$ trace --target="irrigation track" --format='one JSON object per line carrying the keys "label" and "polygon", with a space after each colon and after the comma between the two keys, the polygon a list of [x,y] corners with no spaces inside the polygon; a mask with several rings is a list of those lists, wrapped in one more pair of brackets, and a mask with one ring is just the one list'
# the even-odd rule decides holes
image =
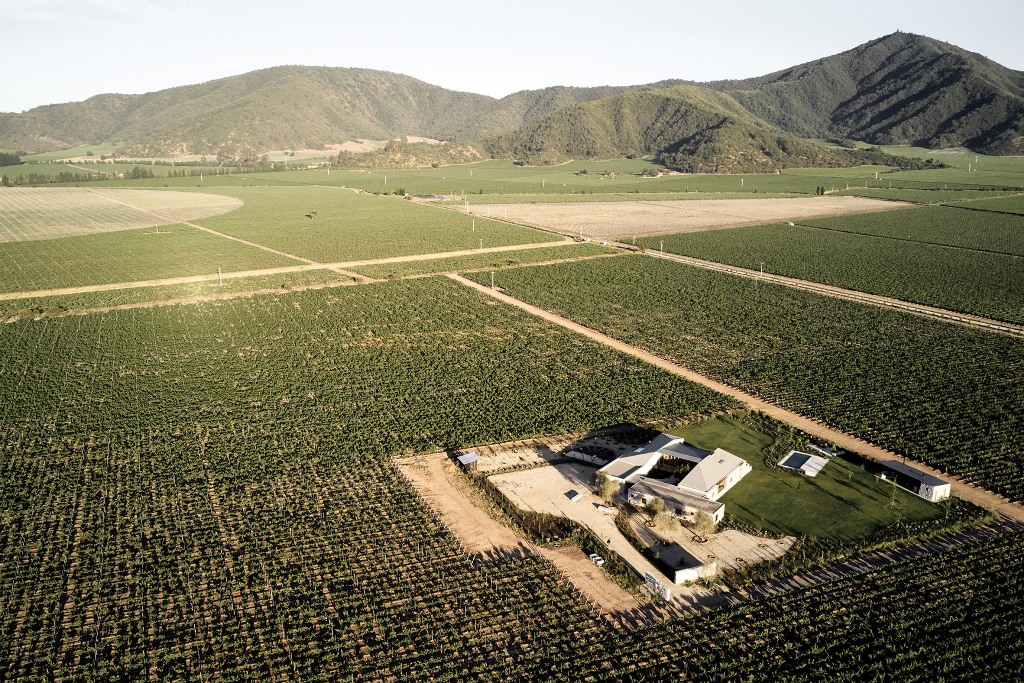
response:
{"label": "irrigation track", "polygon": [[[902,300],[769,273],[696,258],[658,251],[646,250],[646,255],[673,261],[700,268],[772,283],[823,295],[901,311],[1016,337],[1024,337],[1024,326],[959,312],[909,302]],[[629,245],[623,243],[609,243],[624,248],[636,249]]]}
{"label": "irrigation track", "polygon": [[575,241],[563,239],[558,241],[455,251],[322,264],[313,262],[300,265],[251,270],[226,272],[221,274],[207,274],[125,282],[110,283],[40,290],[30,290],[0,293],[0,301],[118,290],[123,289],[197,283],[240,278],[301,272],[324,269],[368,281],[373,279],[343,269],[364,266],[433,260],[465,256],[574,245]]}
{"label": "irrigation track", "polygon": [[807,570],[789,577],[776,579],[730,592],[698,593],[693,595],[677,594],[671,603],[646,606],[633,611],[612,613],[609,617],[617,626],[628,627],[642,626],[652,622],[675,618],[690,618],[697,614],[736,606],[818,586],[846,578],[871,572],[895,564],[972,546],[1003,535],[1023,531],[1024,527],[1020,522],[999,519],[994,522],[956,532],[947,533],[903,547],[872,552],[828,566]]}
{"label": "irrigation track", "polygon": [[921,470],[950,482],[953,494],[980,506],[997,512],[1013,520],[1024,522],[1024,506],[978,486],[948,475],[937,470],[830,427],[818,421],[780,407],[731,386],[715,380],[644,350],[582,325],[547,310],[522,301],[500,291],[475,282],[457,274],[448,274],[450,278],[483,294],[519,308],[548,321],[580,334],[611,348],[638,358],[676,375],[707,387],[742,402],[750,409],[759,411],[815,437],[834,443],[839,447],[876,461],[901,460]]}

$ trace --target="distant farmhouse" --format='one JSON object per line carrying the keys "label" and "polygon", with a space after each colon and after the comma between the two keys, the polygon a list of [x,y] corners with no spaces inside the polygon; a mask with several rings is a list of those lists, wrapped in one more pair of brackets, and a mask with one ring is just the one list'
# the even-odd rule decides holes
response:
{"label": "distant farmhouse", "polygon": [[631,504],[639,506],[645,505],[655,498],[663,499],[672,515],[690,521],[700,511],[707,512],[717,523],[723,519],[725,506],[717,500],[751,470],[749,463],[722,449],[708,451],[684,443],[684,439],[665,434],[660,434],[651,441],[633,452],[618,458],[601,467],[598,472],[619,484]]}
{"label": "distant farmhouse", "polygon": [[939,478],[895,460],[890,460],[883,463],[884,469],[880,474],[881,478],[885,479],[931,502],[939,502],[951,496],[951,484]]}

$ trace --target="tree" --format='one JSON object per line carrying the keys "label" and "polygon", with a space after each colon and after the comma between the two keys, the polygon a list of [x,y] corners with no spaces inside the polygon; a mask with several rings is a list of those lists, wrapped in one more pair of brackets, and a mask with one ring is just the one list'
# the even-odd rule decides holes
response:
{"label": "tree", "polygon": [[3,175],[0,179],[0,185],[4,186],[5,187],[11,187],[12,185],[11,181],[7,175]]}
{"label": "tree", "polygon": [[701,509],[695,514],[693,519],[689,525],[692,531],[702,540],[707,540],[707,536],[715,531],[717,524],[709,513]]}
{"label": "tree", "polygon": [[22,162],[19,155],[16,153],[12,153],[0,152],[0,166],[11,166],[20,165]]}
{"label": "tree", "polygon": [[645,506],[648,513],[651,517],[651,526],[664,531],[674,531],[679,529],[679,522],[670,512],[667,505],[663,499],[655,497],[650,500]]}
{"label": "tree", "polygon": [[599,472],[595,476],[595,482],[597,489],[598,495],[607,502],[611,503],[619,491],[619,483],[604,474]]}

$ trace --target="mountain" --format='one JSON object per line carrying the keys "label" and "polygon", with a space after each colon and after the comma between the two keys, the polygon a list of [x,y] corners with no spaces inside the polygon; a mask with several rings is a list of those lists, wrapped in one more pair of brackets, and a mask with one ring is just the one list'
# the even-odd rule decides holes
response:
{"label": "mountain", "polygon": [[776,168],[796,161],[834,163],[843,154],[810,147],[798,137],[864,140],[875,144],[910,143],[933,147],[966,146],[983,153],[1024,154],[1024,74],[948,44],[912,34],[896,33],[833,56],[756,78],[698,84],[672,80],[644,86],[556,87],[515,93],[501,99],[444,89],[400,74],[364,69],[293,66],[275,67],[228,78],[139,95],[105,94],[81,102],[43,106],[21,113],[0,113],[0,149],[39,152],[103,142],[117,144],[121,152],[138,157],[191,153],[243,158],[271,150],[309,148],[356,139],[385,139],[407,134],[484,146],[494,154],[526,158],[600,157],[624,153],[653,154],[680,166],[726,169]]}
{"label": "mountain", "polygon": [[466,122],[491,109],[495,98],[447,90],[400,74],[364,69],[288,66],[261,70],[196,85],[184,86],[142,95],[99,95],[83,102],[38,107],[21,114],[0,114],[0,139],[3,147],[40,151],[106,141],[117,142],[130,154],[203,153],[235,153],[311,147],[354,139],[384,139],[404,133],[447,139]]}
{"label": "mountain", "polygon": [[982,56],[927,37],[897,32],[848,51],[757,78],[706,83],[706,87],[731,95],[750,112],[788,132],[805,137],[856,139],[875,144],[913,144],[931,148],[964,147],[990,154],[1024,154],[1024,72],[1009,69]]}
{"label": "mountain", "polygon": [[846,150],[829,149],[784,132],[754,116],[729,95],[693,85],[678,85],[669,87],[633,90],[592,102],[565,107],[515,131],[488,139],[486,147],[491,156],[516,158],[531,163],[555,163],[571,159],[653,155],[668,166],[691,172],[767,172],[790,166],[849,165],[865,162],[859,154]]}

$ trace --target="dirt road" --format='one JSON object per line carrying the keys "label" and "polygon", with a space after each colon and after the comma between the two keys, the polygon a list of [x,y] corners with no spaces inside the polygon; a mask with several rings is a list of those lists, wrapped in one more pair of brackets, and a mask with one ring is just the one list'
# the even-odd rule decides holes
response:
{"label": "dirt road", "polygon": [[432,509],[440,514],[446,526],[462,543],[466,552],[486,558],[524,552],[540,555],[557,567],[589,601],[605,614],[632,613],[642,606],[637,599],[613,581],[605,571],[598,567],[574,544],[556,548],[540,548],[516,535],[513,531],[490,515],[484,508],[492,504],[473,488],[444,452],[430,455],[397,459],[396,464]]}
{"label": "dirt road", "polygon": [[[710,270],[769,282],[828,296],[882,307],[891,308],[915,314],[1018,337],[1024,337],[1024,326],[983,317],[909,302],[902,300],[774,274],[757,271],[727,264],[664,252],[647,250],[647,255]],[[615,245],[629,248],[625,243]]]}
{"label": "dirt road", "polygon": [[[604,345],[643,360],[676,375],[705,386],[742,402],[750,409],[762,412],[811,435],[831,442],[844,449],[877,461],[903,458],[901,456],[788,410],[781,408],[733,387],[661,358],[651,353],[579,324],[543,309],[452,273],[449,277],[488,296],[521,309],[565,328],[583,335]],[[963,499],[1000,513],[1013,520],[1024,521],[1024,507],[992,492],[950,476],[928,466],[908,460],[908,464],[950,482],[953,494]]]}

